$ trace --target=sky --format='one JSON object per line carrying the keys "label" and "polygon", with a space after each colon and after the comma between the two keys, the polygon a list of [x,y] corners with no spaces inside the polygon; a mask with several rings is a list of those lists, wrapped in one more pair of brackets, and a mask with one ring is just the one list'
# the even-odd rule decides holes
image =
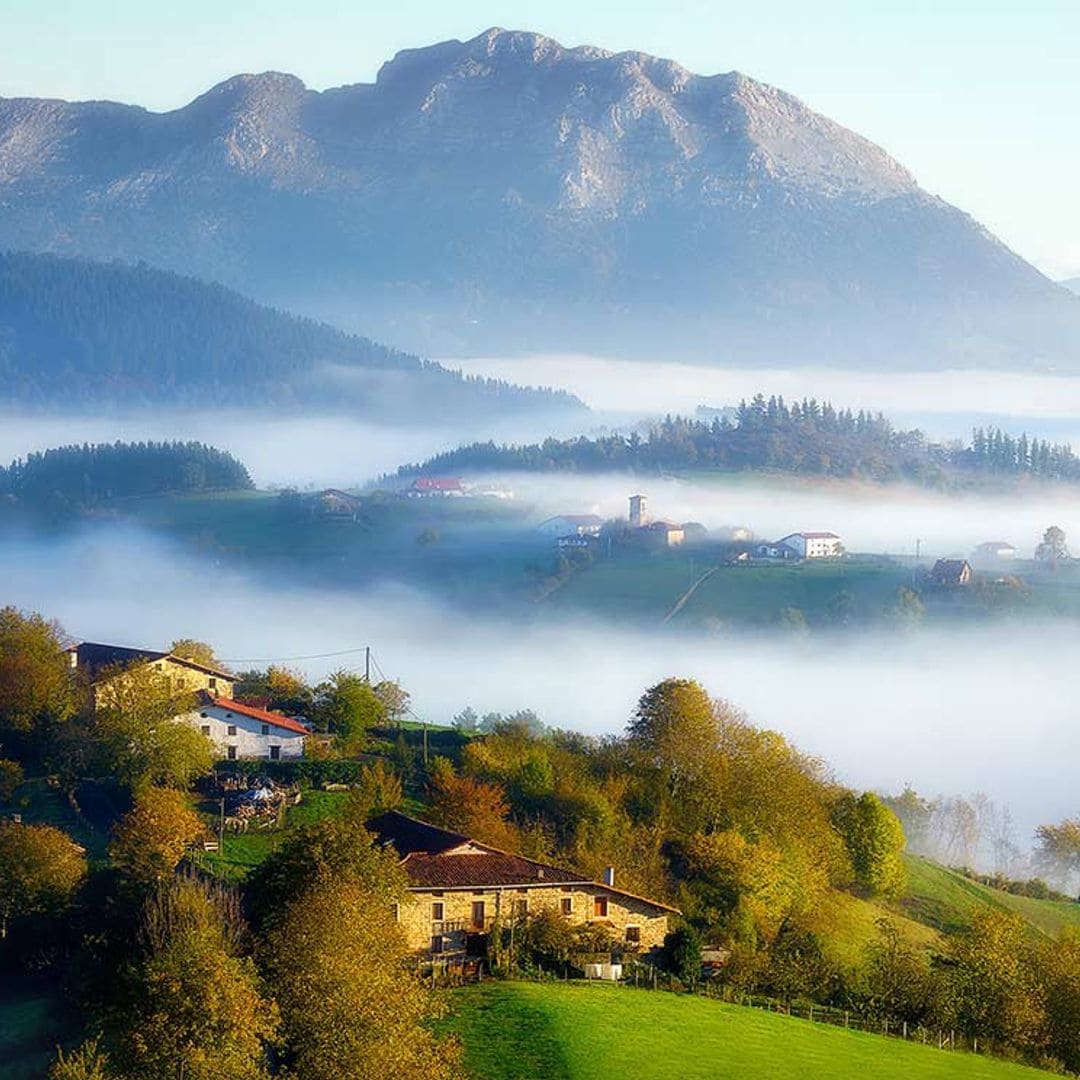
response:
{"label": "sky", "polygon": [[245,71],[280,70],[296,73],[313,89],[372,80],[381,64],[398,50],[456,37],[464,40],[492,26],[540,31],[568,45],[591,44],[617,50],[636,49],[672,58],[703,75],[736,69],[796,94],[810,106],[879,143],[914,173],[924,188],[967,211],[1053,278],[1080,276],[1080,216],[1075,210],[1080,177],[1080,62],[1080,4],[1073,0],[881,0],[774,0],[766,6],[726,0],[590,1],[395,0],[394,4],[339,0],[192,0],[167,4],[158,0],[0,0],[0,95],[122,100],[159,110],[178,107],[226,76]]}

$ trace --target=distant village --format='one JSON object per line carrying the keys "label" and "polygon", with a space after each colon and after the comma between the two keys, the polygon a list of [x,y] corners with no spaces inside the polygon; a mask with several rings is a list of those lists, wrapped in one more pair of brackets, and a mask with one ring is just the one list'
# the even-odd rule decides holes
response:
{"label": "distant village", "polygon": [[[626,518],[606,518],[595,512],[567,512],[548,517],[534,527],[537,535],[547,538],[558,552],[610,553],[615,544],[647,550],[675,549],[712,542],[726,546],[725,565],[770,565],[844,559],[849,553],[839,533],[826,530],[799,530],[769,541],[760,538],[747,526],[728,526],[712,532],[696,521],[677,522],[650,515],[647,495],[636,493],[629,496]],[[1002,540],[980,542],[968,556],[937,558],[923,568],[917,555],[915,560],[921,584],[934,590],[961,589],[984,577],[1000,583],[1008,569],[1021,561],[1017,546]],[[418,477],[394,494],[405,500],[496,500],[509,503],[515,499],[515,491],[492,483],[469,482],[460,477]],[[358,520],[365,498],[339,489],[327,489],[315,496],[319,515],[328,519]],[[1051,566],[1071,559],[1060,530],[1050,529],[1033,552],[1033,561]]]}

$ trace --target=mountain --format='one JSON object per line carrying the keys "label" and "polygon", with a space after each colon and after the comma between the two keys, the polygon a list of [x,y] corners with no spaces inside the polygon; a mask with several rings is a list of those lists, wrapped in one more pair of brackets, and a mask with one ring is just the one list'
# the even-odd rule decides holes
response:
{"label": "mountain", "polygon": [[832,362],[868,366],[965,364],[1080,368],[1080,302],[1005,247],[967,215],[921,189],[911,175],[877,146],[813,111],[792,96],[736,72],[704,77],[651,55],[566,47],[537,34],[493,29],[467,42],[452,41],[400,53],[381,68],[376,81],[315,93],[290,74],[270,73],[232,77],[181,109],[161,114],[114,103],[0,99],[0,246],[148,262],[218,281],[431,354],[550,349],[691,356],[729,362]]}
{"label": "mountain", "polygon": [[566,394],[521,388],[502,382],[472,378],[321,324],[264,307],[225,288],[145,266],[109,264],[44,255],[0,254],[0,404],[78,407],[97,405],[231,405],[320,406],[381,420],[432,424],[526,412],[584,410],[579,401]]}
{"label": "mountain", "polygon": [[1077,278],[1068,279],[1061,282],[1064,287],[1074,293],[1080,294],[1080,277],[1075,277]]}

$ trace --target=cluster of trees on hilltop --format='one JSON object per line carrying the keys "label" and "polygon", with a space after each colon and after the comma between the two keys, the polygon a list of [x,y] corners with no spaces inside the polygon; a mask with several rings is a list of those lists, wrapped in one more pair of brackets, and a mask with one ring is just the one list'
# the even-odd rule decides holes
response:
{"label": "cluster of trees on hilltop", "polygon": [[531,390],[500,381],[460,375],[439,365],[322,324],[265,307],[223,287],[148,267],[16,253],[0,254],[0,398],[24,404],[79,406],[100,403],[328,404],[419,421],[418,411],[431,411],[431,419],[444,420],[471,407],[582,407],[568,393]]}
{"label": "cluster of trees on hilltop", "polygon": [[939,485],[958,472],[1024,472],[1053,479],[1080,480],[1080,462],[1069,447],[1026,439],[1013,440],[999,432],[976,432],[972,446],[933,443],[920,430],[899,431],[882,415],[836,408],[829,403],[809,399],[789,404],[781,397],[758,395],[740,404],[733,420],[725,416],[707,420],[669,416],[646,432],[559,440],[516,446],[477,443],[432,457],[421,465],[404,466],[398,474],[495,470],[620,471],[653,472],[671,469],[772,469],[800,474],[863,478],[881,482],[905,480]]}
{"label": "cluster of trees on hilltop", "polygon": [[118,442],[111,444],[67,446],[29,455],[0,470],[0,500],[31,509],[59,514],[87,510],[111,499],[178,493],[245,490],[254,486],[246,467],[229,453],[197,442]]}

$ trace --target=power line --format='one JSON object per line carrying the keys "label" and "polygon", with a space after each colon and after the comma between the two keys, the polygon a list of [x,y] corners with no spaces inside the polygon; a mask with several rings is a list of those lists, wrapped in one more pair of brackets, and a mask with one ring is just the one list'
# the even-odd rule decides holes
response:
{"label": "power line", "polygon": [[273,663],[321,659],[349,655],[353,655],[364,652],[367,646],[319,654],[312,654],[292,656],[274,657],[218,658],[219,662],[235,664],[246,663]]}

